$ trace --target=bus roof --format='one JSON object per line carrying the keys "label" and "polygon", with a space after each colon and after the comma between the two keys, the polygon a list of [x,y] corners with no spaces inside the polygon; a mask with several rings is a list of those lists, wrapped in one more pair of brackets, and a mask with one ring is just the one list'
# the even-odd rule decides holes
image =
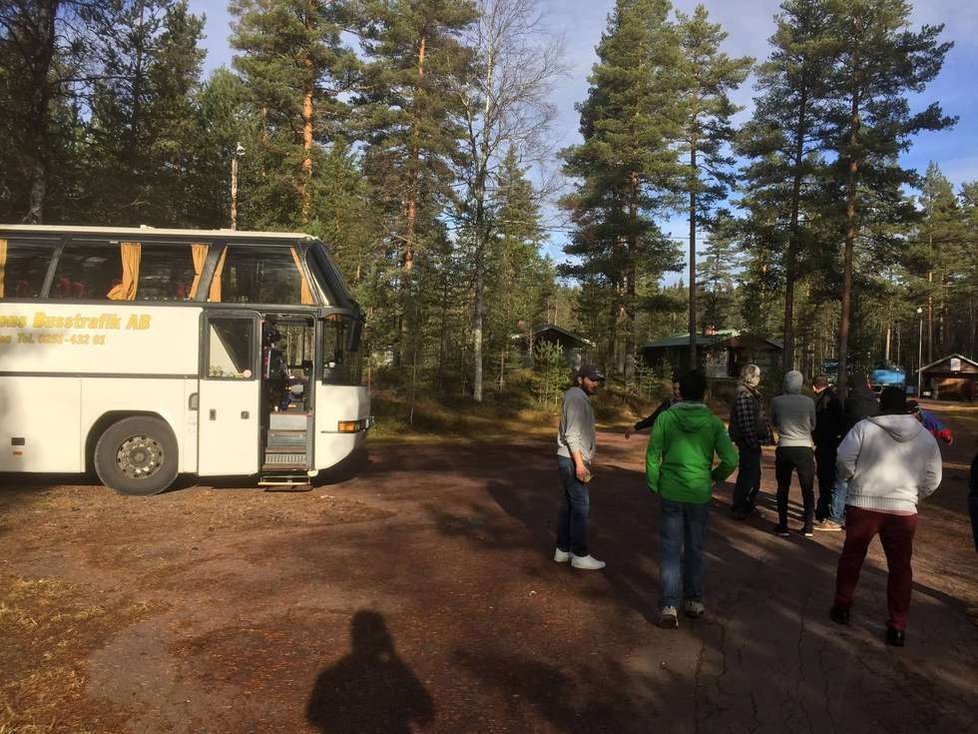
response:
{"label": "bus roof", "polygon": [[226,229],[210,230],[158,228],[145,225],[138,227],[109,227],[50,225],[0,224],[0,231],[40,234],[75,234],[114,235],[130,237],[143,236],[201,237],[211,239],[253,239],[312,240],[317,239],[310,235],[303,233],[247,231]]}

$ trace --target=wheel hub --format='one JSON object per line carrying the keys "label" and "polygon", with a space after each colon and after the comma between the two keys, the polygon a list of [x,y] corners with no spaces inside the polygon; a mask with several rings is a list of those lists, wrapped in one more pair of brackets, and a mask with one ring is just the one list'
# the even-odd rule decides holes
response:
{"label": "wheel hub", "polygon": [[129,437],[119,448],[116,459],[119,470],[126,476],[133,479],[142,479],[150,477],[161,468],[164,456],[162,447],[158,441],[145,435]]}

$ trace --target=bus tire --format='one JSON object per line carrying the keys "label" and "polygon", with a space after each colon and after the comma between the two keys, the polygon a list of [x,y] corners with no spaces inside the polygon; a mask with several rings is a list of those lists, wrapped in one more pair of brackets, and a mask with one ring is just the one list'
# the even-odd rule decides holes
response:
{"label": "bus tire", "polygon": [[179,468],[178,451],[176,440],[168,424],[160,418],[149,416],[131,416],[118,421],[109,426],[100,437],[94,450],[94,467],[101,481],[108,487],[122,494],[136,496],[147,496],[157,494],[167,489],[177,477]]}

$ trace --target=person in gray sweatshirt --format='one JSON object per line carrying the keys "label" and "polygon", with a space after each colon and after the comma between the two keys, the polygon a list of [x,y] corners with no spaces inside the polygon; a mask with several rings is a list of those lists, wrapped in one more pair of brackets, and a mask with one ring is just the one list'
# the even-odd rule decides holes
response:
{"label": "person in gray sweatshirt", "polygon": [[557,437],[558,468],[563,492],[557,525],[557,538],[554,561],[559,563],[570,562],[573,568],[588,570],[600,570],[607,565],[589,554],[587,543],[587,521],[589,513],[589,484],[591,477],[590,467],[596,447],[595,420],[590,398],[605,377],[593,367],[583,365],[576,373],[574,385],[564,395]]}
{"label": "person in gray sweatshirt", "polygon": [[807,537],[812,537],[815,505],[814,498],[814,488],[815,466],[812,435],[816,425],[816,415],[815,404],[812,398],[800,394],[804,379],[800,371],[792,370],[784,376],[784,393],[773,399],[771,407],[772,424],[779,436],[776,452],[775,470],[777,483],[777,503],[779,519],[774,531],[779,536],[788,537],[788,502],[792,473],[797,472],[803,498],[804,516],[802,532]]}

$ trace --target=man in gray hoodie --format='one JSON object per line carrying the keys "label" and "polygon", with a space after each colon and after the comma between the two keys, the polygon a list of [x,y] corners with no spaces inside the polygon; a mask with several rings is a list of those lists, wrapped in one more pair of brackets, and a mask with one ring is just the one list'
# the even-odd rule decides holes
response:
{"label": "man in gray hoodie", "polygon": [[858,422],[847,434],[838,450],[837,468],[839,479],[848,481],[846,538],[837,571],[835,600],[829,614],[836,623],[848,624],[859,574],[870,543],[878,533],[886,557],[888,570],[887,593],[888,618],[886,640],[890,645],[903,646],[912,591],[912,558],[913,540],[918,521],[917,504],[936,490],[942,480],[942,458],[936,440],[907,410],[905,391],[891,386],[883,389],[880,400],[881,415]]}
{"label": "man in gray hoodie", "polygon": [[776,454],[777,501],[779,520],[773,532],[783,537],[788,537],[788,501],[792,472],[797,472],[802,492],[804,510],[803,533],[806,537],[813,537],[814,503],[814,485],[815,467],[812,434],[816,425],[815,403],[812,398],[799,394],[804,380],[800,371],[792,370],[784,376],[784,393],[771,401],[772,424],[779,435]]}
{"label": "man in gray hoodie", "polygon": [[586,570],[600,570],[607,565],[589,554],[587,544],[587,521],[589,513],[589,495],[588,484],[591,478],[590,465],[594,455],[596,441],[594,412],[591,403],[591,397],[605,377],[592,366],[582,366],[575,375],[575,383],[564,395],[557,437],[558,467],[563,493],[557,526],[557,542],[553,560],[559,563],[570,562],[574,568]]}

